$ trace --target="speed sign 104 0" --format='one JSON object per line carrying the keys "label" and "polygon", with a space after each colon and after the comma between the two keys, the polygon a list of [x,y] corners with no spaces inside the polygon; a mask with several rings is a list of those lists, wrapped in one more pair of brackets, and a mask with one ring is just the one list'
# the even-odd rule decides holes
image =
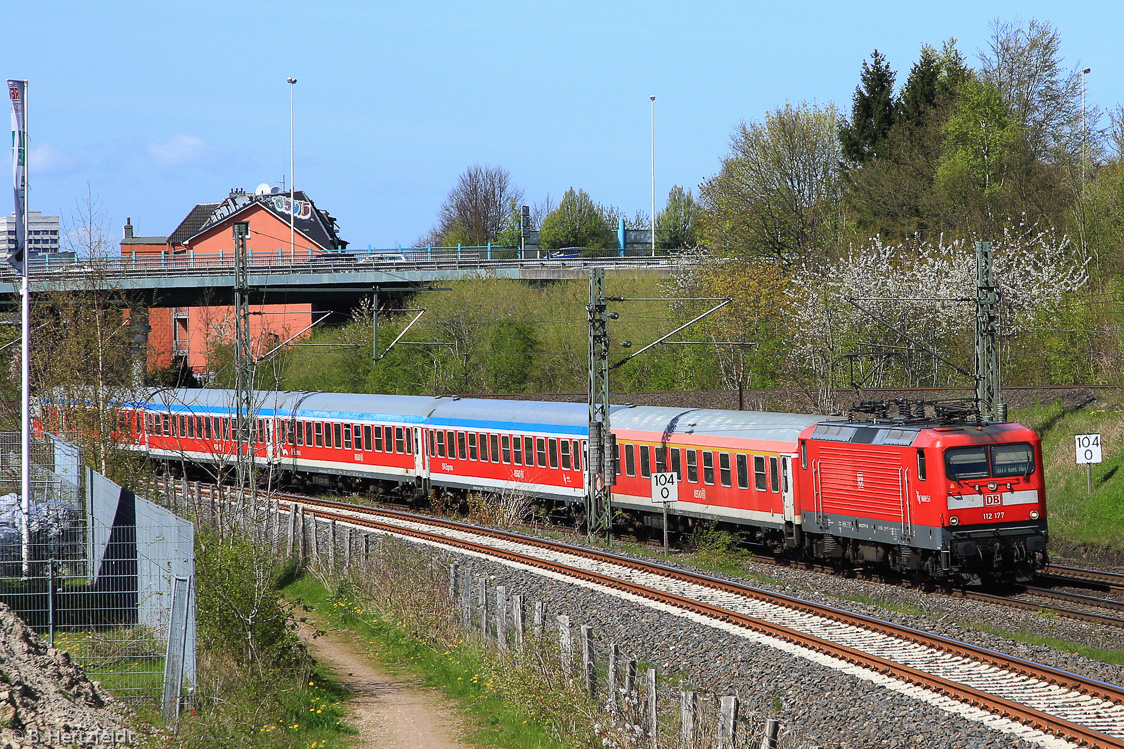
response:
{"label": "speed sign 104 0", "polygon": [[1075,435],[1075,444],[1076,464],[1102,463],[1102,447],[1100,434]]}

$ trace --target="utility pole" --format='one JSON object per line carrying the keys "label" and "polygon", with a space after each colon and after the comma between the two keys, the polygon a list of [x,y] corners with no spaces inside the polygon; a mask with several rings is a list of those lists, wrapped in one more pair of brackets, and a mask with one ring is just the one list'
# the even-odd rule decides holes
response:
{"label": "utility pole", "polygon": [[609,386],[609,341],[603,268],[591,269],[588,312],[589,338],[588,381],[589,433],[587,464],[586,499],[587,532],[590,539],[602,534],[610,541],[612,535],[611,486],[615,477],[613,458],[613,443],[610,421]]}
{"label": "utility pole", "polygon": [[249,222],[234,222],[233,227],[235,259],[234,299],[236,324],[235,357],[236,383],[235,405],[236,411],[236,476],[238,488],[244,491],[253,485],[253,452],[255,425],[253,395],[253,373],[254,367],[249,320],[249,279],[247,242],[249,231]]}
{"label": "utility pole", "polygon": [[981,417],[989,420],[1006,421],[1007,409],[1001,398],[1001,375],[998,333],[999,321],[999,293],[995,284],[990,242],[976,242],[977,284],[976,311],[975,362],[976,397]]}

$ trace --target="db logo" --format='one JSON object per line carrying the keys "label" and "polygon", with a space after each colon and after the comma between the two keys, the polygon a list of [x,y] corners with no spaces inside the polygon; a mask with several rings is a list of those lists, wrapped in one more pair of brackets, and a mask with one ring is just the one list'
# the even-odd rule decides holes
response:
{"label": "db logo", "polygon": [[996,506],[1001,505],[1001,496],[998,494],[984,494],[984,506]]}

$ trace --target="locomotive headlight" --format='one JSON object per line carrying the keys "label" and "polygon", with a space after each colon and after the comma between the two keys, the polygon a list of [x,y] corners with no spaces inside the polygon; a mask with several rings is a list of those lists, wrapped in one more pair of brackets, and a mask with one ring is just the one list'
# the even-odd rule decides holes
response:
{"label": "locomotive headlight", "polygon": [[1036,520],[1040,518],[1040,513],[1036,510],[1034,510],[1029,513],[1029,515],[1032,520]]}
{"label": "locomotive headlight", "polygon": [[959,519],[955,516],[950,516],[949,521],[950,525],[955,526],[959,524]]}
{"label": "locomotive headlight", "polygon": [[990,491],[994,492],[997,488],[998,484],[994,481],[990,481],[987,485],[988,491]]}

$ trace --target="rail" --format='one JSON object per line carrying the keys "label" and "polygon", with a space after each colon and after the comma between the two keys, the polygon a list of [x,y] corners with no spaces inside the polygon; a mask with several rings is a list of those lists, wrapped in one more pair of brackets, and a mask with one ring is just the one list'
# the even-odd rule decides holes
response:
{"label": "rail", "polygon": [[[424,543],[462,550],[558,574],[622,592],[766,635],[921,687],[1067,740],[1093,747],[1124,747],[1124,689],[1093,679],[893,623],[690,571],[560,542],[399,511],[283,494],[279,504],[284,512],[302,511],[321,519],[416,539]],[[780,623],[737,610],[734,601],[747,601],[780,609],[791,623],[809,616],[853,634],[840,640],[806,631],[808,626]],[[670,591],[660,585],[661,579],[716,592],[731,603],[718,605],[690,592],[690,587]],[[982,668],[988,672],[986,681],[971,682]],[[1086,701],[1078,710],[1072,709],[1074,701]],[[587,560],[598,567],[584,567],[580,560]],[[873,645],[861,647],[866,636]],[[1098,705],[1088,705],[1089,698],[1099,701]]]}

